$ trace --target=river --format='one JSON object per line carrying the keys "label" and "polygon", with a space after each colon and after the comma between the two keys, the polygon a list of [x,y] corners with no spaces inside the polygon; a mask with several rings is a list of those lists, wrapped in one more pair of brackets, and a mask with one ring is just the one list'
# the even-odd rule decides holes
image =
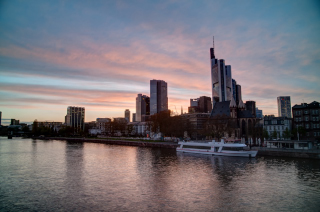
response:
{"label": "river", "polygon": [[0,136],[0,211],[320,211],[320,160],[265,157],[258,157],[254,159],[198,155],[194,154],[178,153],[173,149],[148,148],[90,143],[73,143],[55,140],[37,140],[16,138],[10,139]]}

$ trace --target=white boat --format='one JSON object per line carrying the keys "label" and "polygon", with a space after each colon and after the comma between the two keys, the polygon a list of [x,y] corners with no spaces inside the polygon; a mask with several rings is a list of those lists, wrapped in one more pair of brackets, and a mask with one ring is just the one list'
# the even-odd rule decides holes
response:
{"label": "white boat", "polygon": [[176,148],[176,151],[181,152],[194,153],[205,154],[223,156],[227,156],[248,157],[256,157],[258,151],[254,150],[245,150],[243,149],[247,146],[245,144],[237,143],[225,143],[223,138],[222,140],[221,138],[221,142],[215,142],[215,139],[211,142],[204,143],[198,142],[188,142],[182,141],[184,142],[179,142],[180,146]]}

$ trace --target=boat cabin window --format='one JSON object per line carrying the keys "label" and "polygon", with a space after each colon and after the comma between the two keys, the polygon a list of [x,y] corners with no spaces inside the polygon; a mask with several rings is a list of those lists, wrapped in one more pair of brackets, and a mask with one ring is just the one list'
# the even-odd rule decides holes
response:
{"label": "boat cabin window", "polygon": [[243,147],[223,147],[223,150],[238,151],[242,151],[243,149]]}
{"label": "boat cabin window", "polygon": [[209,150],[212,148],[209,146],[197,146],[187,145],[183,145],[183,148],[186,149],[190,148],[191,149],[205,149]]}

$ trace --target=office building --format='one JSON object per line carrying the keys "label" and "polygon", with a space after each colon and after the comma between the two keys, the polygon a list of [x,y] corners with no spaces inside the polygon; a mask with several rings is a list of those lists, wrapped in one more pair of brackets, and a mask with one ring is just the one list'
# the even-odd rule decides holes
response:
{"label": "office building", "polygon": [[289,118],[293,117],[291,115],[291,103],[290,96],[279,96],[278,98],[277,96],[278,112],[278,117],[285,117]]}
{"label": "office building", "polygon": [[167,88],[167,84],[165,81],[161,80],[150,80],[150,115],[151,115],[164,111],[168,110],[168,99]]}
{"label": "office building", "polygon": [[139,122],[143,121],[142,118],[145,115],[150,115],[150,98],[148,96],[140,94],[138,94],[138,96],[136,98],[136,119],[135,121]]}
{"label": "office building", "polygon": [[206,96],[201,96],[200,98],[192,99],[190,99],[190,107],[188,107],[188,113],[210,113],[212,109],[212,107],[211,98]]}
{"label": "office building", "polygon": [[133,113],[132,116],[132,122],[136,122],[136,113]]}
{"label": "office building", "polygon": [[257,107],[256,110],[256,118],[258,118],[262,119],[263,117],[263,113],[261,109],[260,111]]}
{"label": "office building", "polygon": [[128,121],[126,122],[130,122],[130,111],[131,110],[127,109],[125,111],[125,119]]}
{"label": "office building", "polygon": [[77,132],[81,130],[84,130],[85,114],[85,109],[86,108],[82,107],[69,106],[67,109],[67,114],[65,117],[65,122],[67,126],[70,126],[74,128]]}
{"label": "office building", "polygon": [[11,119],[11,121],[10,125],[19,125],[20,121],[15,119]]}
{"label": "office building", "polygon": [[214,50],[214,45],[213,43],[213,48],[210,48],[211,71],[212,95],[212,99],[213,105],[217,102],[227,101],[231,101],[231,98],[233,98],[232,83],[232,79],[231,66],[229,65],[225,65],[225,61],[222,59],[218,59],[215,57]]}
{"label": "office building", "polygon": [[237,104],[237,105],[241,104],[242,105],[243,104],[241,94],[241,86],[237,84],[235,80],[233,78],[232,80],[232,75],[231,66],[229,65],[225,65],[225,61],[222,59],[218,59],[215,57],[214,48],[214,42],[213,44],[213,48],[210,48],[211,71],[212,103],[212,108],[216,102],[230,101],[233,99]]}

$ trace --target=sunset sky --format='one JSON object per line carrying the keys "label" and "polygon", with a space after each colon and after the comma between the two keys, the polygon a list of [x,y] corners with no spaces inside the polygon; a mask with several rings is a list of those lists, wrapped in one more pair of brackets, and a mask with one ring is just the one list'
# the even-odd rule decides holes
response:
{"label": "sunset sky", "polygon": [[107,1],[103,0],[83,1],[79,0],[57,1],[33,1],[1,0],[0,5],[0,111],[2,111],[2,125],[8,124],[8,119],[14,118],[26,123],[34,121],[64,121],[68,106],[80,106],[86,109],[85,122],[105,117],[123,117],[125,109],[130,109],[132,115],[135,111],[135,99],[138,93],[150,95],[150,79],[166,80],[168,87],[169,109],[180,113],[181,105],[186,113],[190,99],[202,96],[211,96],[210,66],[209,49],[212,45],[212,36],[215,36],[215,53],[217,58],[225,60],[226,64],[231,65],[233,78],[242,86],[242,97],[244,101],[255,100],[258,108],[263,110],[264,115],[271,114],[277,115],[277,96],[291,96],[292,106],[304,102],[320,101],[320,2],[316,0],[234,1],[191,1],[167,0],[155,1]]}

